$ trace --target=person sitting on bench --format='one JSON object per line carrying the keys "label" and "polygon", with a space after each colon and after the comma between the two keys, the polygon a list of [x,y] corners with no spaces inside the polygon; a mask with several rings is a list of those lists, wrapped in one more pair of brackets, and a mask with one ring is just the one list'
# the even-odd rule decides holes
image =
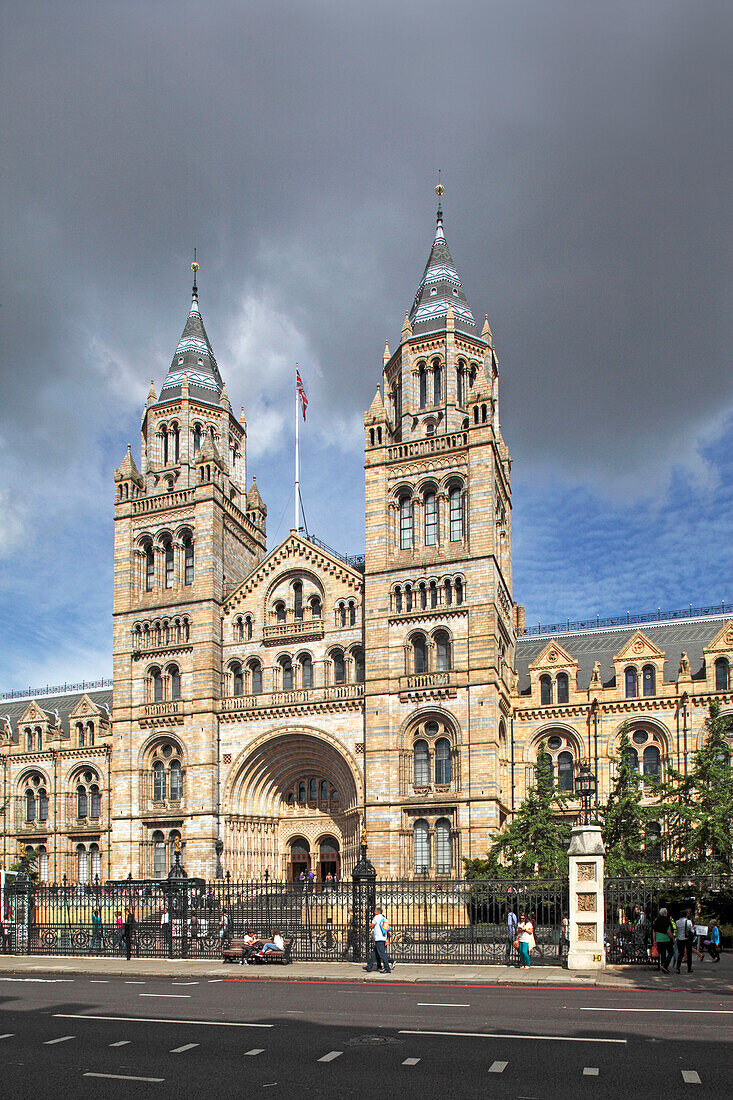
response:
{"label": "person sitting on bench", "polygon": [[242,957],[245,962],[249,962],[251,955],[261,947],[262,941],[257,939],[254,930],[250,929],[246,932],[243,940]]}
{"label": "person sitting on bench", "polygon": [[279,933],[277,929],[272,929],[271,934],[272,940],[263,944],[259,953],[265,955],[267,952],[277,951],[283,952],[285,948],[284,939]]}

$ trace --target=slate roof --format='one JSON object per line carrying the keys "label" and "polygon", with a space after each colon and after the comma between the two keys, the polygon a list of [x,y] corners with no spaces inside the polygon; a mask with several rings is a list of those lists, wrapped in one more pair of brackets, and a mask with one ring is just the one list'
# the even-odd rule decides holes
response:
{"label": "slate roof", "polygon": [[183,378],[187,376],[190,398],[214,405],[219,405],[223,384],[212,348],[199,309],[197,288],[194,284],[191,306],[185,327],[159,395],[158,404],[180,397]]}
{"label": "slate roof", "polygon": [[113,692],[110,688],[95,690],[74,692],[69,694],[28,696],[24,698],[0,701],[0,723],[10,716],[13,733],[13,740],[17,741],[18,722],[32,701],[55,722],[54,711],[58,711],[61,725],[65,733],[69,733],[69,715],[85,694],[104,712],[104,704],[112,711]]}
{"label": "slate roof", "polygon": [[729,614],[696,619],[656,623],[632,624],[622,628],[599,629],[574,633],[559,632],[555,634],[524,635],[517,639],[516,658],[520,694],[528,694],[530,690],[529,667],[552,641],[556,641],[579,663],[578,686],[579,690],[588,690],[595,660],[601,663],[600,675],[604,687],[614,686],[615,682],[615,670],[613,658],[636,632],[640,631],[665,653],[664,682],[677,680],[681,652],[685,651],[689,658],[693,680],[704,679],[703,647],[709,645],[724,624],[732,618]]}
{"label": "slate roof", "polygon": [[448,303],[453,306],[455,330],[474,336],[478,335],[476,324],[470,308],[444,235],[442,210],[439,205],[435,236],[429,257],[409,315],[409,319],[414,335],[445,331]]}

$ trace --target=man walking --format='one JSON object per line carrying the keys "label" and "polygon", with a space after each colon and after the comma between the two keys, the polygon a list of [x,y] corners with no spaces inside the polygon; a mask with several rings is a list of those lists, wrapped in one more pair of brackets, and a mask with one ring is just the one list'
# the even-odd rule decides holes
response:
{"label": "man walking", "polygon": [[391,973],[386,947],[389,939],[390,927],[388,920],[382,913],[381,907],[376,906],[373,918],[371,922],[371,932],[373,940],[373,947],[367,965],[363,968],[367,972],[371,972],[379,960],[382,964],[385,974]]}
{"label": "man walking", "polygon": [[514,942],[517,936],[517,916],[513,908],[508,908],[507,913],[506,946],[506,965],[512,965],[512,953],[514,949]]}
{"label": "man walking", "polygon": [[127,907],[125,919],[123,926],[122,938],[125,940],[126,948],[126,957],[129,962],[131,956],[132,942],[136,921],[132,909]]}
{"label": "man walking", "polygon": [[692,973],[692,947],[695,933],[693,919],[693,909],[688,909],[686,915],[676,919],[676,939],[678,952],[677,956],[676,973],[679,975],[683,959],[686,955],[687,972]]}

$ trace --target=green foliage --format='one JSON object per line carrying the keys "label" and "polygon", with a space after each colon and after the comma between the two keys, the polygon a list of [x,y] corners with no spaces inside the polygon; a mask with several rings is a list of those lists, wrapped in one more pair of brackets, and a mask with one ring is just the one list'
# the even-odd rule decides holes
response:
{"label": "green foliage", "polygon": [[38,876],[36,869],[36,865],[38,858],[38,852],[33,850],[27,851],[12,864],[9,869],[11,872],[24,873],[32,880],[36,880]]}
{"label": "green foliage", "polygon": [[571,825],[560,817],[568,804],[568,797],[557,789],[553,779],[552,768],[543,743],[539,746],[537,763],[535,767],[535,780],[514,818],[492,845],[485,860],[464,860],[465,877],[472,879],[484,877],[532,877],[536,875],[548,877],[566,874],[568,865],[567,854]]}
{"label": "green foliage", "polygon": [[615,766],[616,776],[611,794],[601,814],[602,835],[606,851],[606,873],[610,875],[633,876],[648,870],[658,863],[658,851],[646,847],[646,832],[649,822],[658,820],[659,810],[656,806],[648,807],[642,806],[642,796],[650,790],[644,790],[644,783],[634,762],[632,746],[629,737],[628,728],[625,724],[621,730],[618,752],[611,762]]}
{"label": "green foliage", "polygon": [[731,751],[727,733],[727,720],[722,717],[719,700],[711,700],[703,745],[693,756],[691,768],[686,775],[670,767],[664,794],[664,818],[674,860],[682,870],[699,874],[729,874],[733,865],[733,771],[731,767]]}

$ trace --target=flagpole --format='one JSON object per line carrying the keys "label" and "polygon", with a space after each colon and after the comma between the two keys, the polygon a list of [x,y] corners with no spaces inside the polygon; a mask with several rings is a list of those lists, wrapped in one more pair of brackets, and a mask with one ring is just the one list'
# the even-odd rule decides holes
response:
{"label": "flagpole", "polygon": [[296,532],[299,527],[299,484],[300,476],[299,465],[299,398],[297,382],[297,372],[298,366],[296,363],[295,409],[295,492],[294,515],[294,525]]}

